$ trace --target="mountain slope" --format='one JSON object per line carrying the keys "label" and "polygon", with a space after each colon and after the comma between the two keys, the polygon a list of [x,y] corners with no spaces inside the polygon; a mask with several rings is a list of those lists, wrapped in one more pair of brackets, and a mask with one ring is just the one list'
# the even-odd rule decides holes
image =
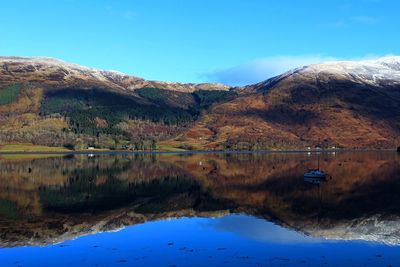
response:
{"label": "mountain slope", "polygon": [[[389,57],[376,60],[356,62],[334,62],[312,65],[294,70],[261,83],[236,89],[238,97],[213,107],[201,118],[197,124],[179,137],[179,141],[196,148],[205,147],[224,149],[303,149],[307,146],[314,146],[320,144],[325,147],[335,146],[350,148],[393,148],[399,143],[400,129],[400,57]],[[206,138],[195,134],[199,132],[207,133]],[[170,141],[169,145],[178,145],[177,141]]]}
{"label": "mountain slope", "polygon": [[116,72],[97,70],[48,58],[0,57],[0,144],[19,143],[53,146],[63,146],[74,149],[84,149],[90,146],[109,149],[130,149],[134,150],[175,148],[186,149],[303,149],[309,146],[356,148],[393,148],[400,143],[400,57],[388,57],[375,60],[352,62],[330,62],[302,67],[257,84],[243,87],[232,88],[219,84],[186,84],[150,81]]}
{"label": "mountain slope", "polygon": [[120,72],[99,70],[78,65],[62,61],[57,59],[44,57],[0,57],[0,73],[1,81],[14,83],[37,82],[44,86],[60,88],[67,87],[72,87],[91,88],[96,87],[118,89],[128,91],[141,88],[155,88],[185,92],[192,92],[198,90],[228,90],[229,87],[219,84],[211,84],[207,83],[199,84],[195,84],[191,83],[185,84],[170,82],[149,81],[141,78],[124,74]]}
{"label": "mountain slope", "polygon": [[174,137],[197,119],[203,109],[228,94],[228,87],[218,84],[182,84],[178,83],[150,81],[112,71],[103,71],[84,67],[49,58],[0,57],[0,144],[17,143],[32,143],[37,145],[60,146],[77,149],[85,149],[89,146],[111,149],[155,149],[158,141]]}

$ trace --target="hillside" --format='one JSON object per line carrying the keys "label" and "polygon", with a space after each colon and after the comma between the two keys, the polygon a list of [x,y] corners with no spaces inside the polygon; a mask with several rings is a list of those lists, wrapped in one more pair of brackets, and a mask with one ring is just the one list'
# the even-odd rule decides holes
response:
{"label": "hillside", "polygon": [[400,142],[400,57],[387,57],[376,60],[353,62],[330,62],[302,67],[257,84],[243,87],[232,88],[219,84],[186,84],[151,81],[113,71],[102,71],[48,58],[0,57],[0,145],[11,144],[28,144],[83,149],[90,147],[109,149],[147,150],[152,149],[236,149],[240,150],[273,149],[303,149],[308,146],[355,148],[395,148]]}
{"label": "hillside", "polygon": [[84,67],[49,58],[0,57],[0,144],[18,143],[62,147],[73,149],[85,149],[89,146],[108,149],[129,149],[133,150],[156,149],[158,141],[172,138],[194,123],[202,111],[214,102],[227,96],[229,87],[218,84],[182,84],[178,83],[150,81],[112,71],[103,71]]}
{"label": "hillside", "polygon": [[400,57],[388,57],[376,60],[355,62],[334,62],[312,65],[296,69],[282,75],[260,83],[236,89],[238,96],[218,105],[214,105],[194,126],[177,139],[167,144],[178,146],[182,141],[193,148],[240,149],[303,149],[308,146],[322,145],[324,147],[363,148],[395,148],[400,142]]}

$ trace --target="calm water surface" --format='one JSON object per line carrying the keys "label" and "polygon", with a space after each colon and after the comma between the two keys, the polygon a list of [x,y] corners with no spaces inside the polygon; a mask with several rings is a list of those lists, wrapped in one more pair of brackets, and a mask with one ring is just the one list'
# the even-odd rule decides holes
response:
{"label": "calm water surface", "polygon": [[318,184],[306,183],[302,173],[317,166],[317,155],[304,153],[224,154],[198,154],[74,155],[45,157],[41,155],[0,155],[0,266],[400,266],[400,156],[393,152],[320,153],[321,168],[328,173],[328,179]]}

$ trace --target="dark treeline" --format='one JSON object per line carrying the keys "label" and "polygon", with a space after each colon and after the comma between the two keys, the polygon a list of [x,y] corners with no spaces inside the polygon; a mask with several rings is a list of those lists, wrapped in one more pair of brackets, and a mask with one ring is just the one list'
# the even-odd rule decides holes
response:
{"label": "dark treeline", "polygon": [[[90,89],[71,88],[59,89],[45,89],[43,96],[29,102],[23,103],[18,97],[19,92],[33,86],[29,85],[23,85],[3,86],[0,92],[0,106],[10,104],[19,107],[12,113],[5,109],[0,118],[0,139],[0,144],[15,143],[31,143],[36,145],[57,146],[78,150],[90,147],[112,149],[145,150],[157,150],[157,142],[175,137],[194,122],[200,116],[201,112],[213,103],[229,96],[231,92],[204,90],[190,93],[153,88],[144,88],[125,93],[100,88]],[[15,124],[12,120],[19,120],[20,116],[25,116],[26,123]],[[22,131],[21,127],[26,127]]]}
{"label": "dark treeline", "polygon": [[[158,141],[174,137],[198,118],[202,110],[208,107],[213,103],[228,96],[230,92],[204,90],[191,93],[187,93],[151,88],[137,89],[134,94],[126,95],[106,90],[98,89],[87,90],[83,89],[67,88],[69,89],[54,90],[46,92],[41,103],[40,116],[61,116],[68,122],[69,128],[63,130],[66,132],[56,137],[63,140],[61,145],[75,149],[80,149],[90,146],[101,148],[139,150],[154,150]],[[63,136],[71,137],[71,133],[75,137],[79,136],[79,142],[71,138],[63,138]]]}

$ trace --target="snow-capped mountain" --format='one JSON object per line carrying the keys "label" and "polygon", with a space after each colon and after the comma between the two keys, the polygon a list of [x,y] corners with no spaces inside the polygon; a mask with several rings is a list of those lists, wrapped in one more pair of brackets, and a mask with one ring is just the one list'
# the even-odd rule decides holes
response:
{"label": "snow-capped mountain", "polygon": [[337,75],[338,78],[349,79],[363,83],[380,86],[387,83],[400,84],[400,57],[385,57],[373,60],[357,61],[345,61],[329,62],[320,64],[310,65],[302,71],[309,72],[319,75]]}
{"label": "snow-capped mountain", "polygon": [[[115,127],[132,138],[138,134],[142,140],[150,138],[161,146],[194,149],[303,149],[308,146],[314,146],[322,141],[324,146],[352,148],[394,148],[399,146],[400,124],[400,57],[393,56],[373,60],[328,62],[301,67],[254,85],[232,88],[219,84],[202,84],[150,81],[114,71],[98,70],[50,58],[0,57],[0,88],[7,88],[5,95],[12,95],[17,91],[28,99],[15,96],[8,105],[0,105],[0,112],[4,113],[3,119],[4,137],[0,137],[0,142],[32,142],[24,137],[14,140],[16,135],[11,129],[15,123],[8,115],[36,114],[43,125],[47,125],[49,116],[60,115],[65,119],[58,120],[58,128],[51,133],[67,128],[74,132],[109,133]],[[77,121],[83,118],[71,118],[80,112],[86,112],[88,108],[92,109],[92,118],[80,122],[77,130],[66,122]],[[158,124],[144,128],[136,123],[136,119]],[[54,104],[68,98],[68,105]],[[130,138],[124,146],[132,147]],[[90,125],[90,129],[81,129],[83,125]],[[34,140],[43,140],[39,135]],[[87,140],[91,140],[92,136],[87,135]]]}
{"label": "snow-capped mountain", "polygon": [[11,82],[38,82],[53,87],[69,87],[73,86],[92,87],[100,86],[114,89],[127,90],[133,90],[146,87],[185,92],[192,92],[198,90],[228,90],[230,87],[219,84],[203,83],[203,84],[168,82],[150,81],[134,76],[129,75],[116,71],[100,70],[83,66],[76,64],[70,63],[57,59],[45,57],[0,57],[0,80]]}

